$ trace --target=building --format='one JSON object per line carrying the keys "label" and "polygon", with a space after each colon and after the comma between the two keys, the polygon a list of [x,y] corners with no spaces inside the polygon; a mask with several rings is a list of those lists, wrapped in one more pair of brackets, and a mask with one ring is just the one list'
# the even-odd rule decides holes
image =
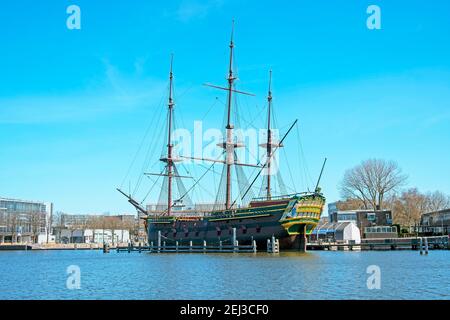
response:
{"label": "building", "polygon": [[42,243],[51,242],[51,222],[53,207],[53,203],[48,203],[24,200],[0,198],[0,243]]}
{"label": "building", "polygon": [[336,222],[332,223],[326,222],[322,222],[313,230],[310,237],[311,241],[322,241],[344,243],[350,243],[359,244],[361,241],[361,234],[359,229],[354,222]]}
{"label": "building", "polygon": [[450,235],[450,208],[448,209],[426,213],[421,216],[420,226],[418,226],[418,232],[425,235]]}
{"label": "building", "polygon": [[136,220],[134,215],[91,215],[86,214],[82,215],[76,215],[61,213],[54,228],[57,242],[62,243],[124,243],[128,242],[132,239],[136,229]]}
{"label": "building", "polygon": [[[353,222],[360,229],[362,237],[366,237],[366,231],[372,235],[372,231],[377,229],[366,229],[368,228],[381,226],[382,227],[388,227],[392,226],[392,214],[391,210],[369,210],[365,209],[355,210],[338,210],[338,203],[331,203],[328,205],[329,223],[344,222]],[[394,230],[390,228],[390,234],[393,238],[394,236],[391,231]]]}
{"label": "building", "polygon": [[364,237],[368,239],[373,239],[380,238],[378,239],[394,238],[398,238],[398,231],[397,226],[376,226],[372,227],[366,227],[364,230]]}
{"label": "building", "polygon": [[108,244],[115,243],[113,244],[122,243],[128,243],[130,240],[130,235],[129,230],[122,229],[118,230],[100,229],[62,229],[58,235],[58,243],[93,243],[97,244],[110,243]]}

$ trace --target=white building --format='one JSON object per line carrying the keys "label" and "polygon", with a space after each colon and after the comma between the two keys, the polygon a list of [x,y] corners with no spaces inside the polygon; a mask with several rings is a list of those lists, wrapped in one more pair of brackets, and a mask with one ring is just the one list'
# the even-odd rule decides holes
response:
{"label": "white building", "polygon": [[354,222],[340,222],[330,223],[328,222],[319,224],[311,233],[311,239],[315,241],[320,240],[333,242],[348,243],[352,243],[357,244],[361,243],[361,233],[359,229]]}
{"label": "white building", "polygon": [[113,238],[113,234],[111,230],[95,229],[78,229],[76,230],[62,229],[60,235],[60,242],[65,243],[95,243],[99,244],[108,243],[128,243],[130,240],[130,235],[128,230],[114,230],[114,240]]}

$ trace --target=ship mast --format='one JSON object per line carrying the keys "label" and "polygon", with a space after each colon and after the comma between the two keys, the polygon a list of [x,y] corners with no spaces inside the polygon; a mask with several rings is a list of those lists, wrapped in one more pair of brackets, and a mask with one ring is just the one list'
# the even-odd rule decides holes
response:
{"label": "ship mast", "polygon": [[272,74],[272,70],[270,70],[269,78],[268,101],[268,111],[267,134],[267,139],[266,152],[268,161],[267,166],[267,191],[266,196],[267,200],[271,200],[271,166],[272,146],[271,123],[271,115],[272,95],[271,88]]}
{"label": "ship mast", "polygon": [[234,161],[234,155],[233,126],[231,123],[231,115],[232,99],[233,85],[235,78],[233,74],[233,54],[234,44],[233,40],[234,26],[234,20],[233,20],[231,36],[230,45],[229,44],[230,50],[229,68],[228,81],[228,93],[227,114],[226,137],[225,147],[226,149],[226,201],[225,205],[226,209],[230,209],[231,205],[231,198],[232,194],[231,185],[231,167]]}
{"label": "ship mast", "polygon": [[168,185],[167,208],[167,215],[171,215],[172,199],[172,187],[173,165],[174,162],[172,156],[172,152],[173,146],[171,142],[172,122],[174,102],[173,99],[173,53],[171,59],[169,79],[170,82],[169,87],[168,110],[169,114],[168,115],[168,129],[167,152],[167,159],[160,159],[167,162],[167,172],[166,172],[168,180]]}

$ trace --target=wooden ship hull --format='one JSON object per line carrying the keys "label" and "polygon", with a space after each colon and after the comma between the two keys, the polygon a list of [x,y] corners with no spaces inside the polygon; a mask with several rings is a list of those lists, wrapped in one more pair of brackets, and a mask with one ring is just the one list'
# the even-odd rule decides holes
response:
{"label": "wooden ship hull", "polygon": [[310,234],[319,221],[325,201],[324,197],[318,193],[298,195],[269,200],[256,200],[251,202],[248,207],[225,211],[218,211],[202,217],[194,216],[166,216],[154,217],[150,216],[146,218],[146,227],[148,234],[148,242],[156,244],[158,240],[158,235],[161,231],[161,239],[168,245],[174,245],[176,241],[181,245],[188,245],[191,241],[195,244],[202,244],[204,240],[209,244],[216,244],[220,242],[231,245],[233,229],[236,228],[236,239],[241,244],[250,244],[254,239],[257,243],[258,248],[265,247],[267,240],[273,236],[280,240],[280,249],[294,249],[303,250],[305,245],[305,237]]}

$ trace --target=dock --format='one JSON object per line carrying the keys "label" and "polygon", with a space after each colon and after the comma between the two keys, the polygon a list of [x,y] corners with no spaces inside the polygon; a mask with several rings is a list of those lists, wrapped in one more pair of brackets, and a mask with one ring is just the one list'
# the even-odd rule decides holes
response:
{"label": "dock", "polygon": [[[141,246],[143,245],[134,246],[131,244],[125,247],[121,247],[111,248],[109,250],[114,249],[118,252],[134,252],[165,253],[256,253],[257,251],[256,241],[253,241],[253,244],[249,245],[241,245],[237,244],[235,245],[218,243],[220,244],[212,244],[208,245],[205,240],[204,245],[194,245],[191,243],[188,245],[180,245],[176,242],[175,245],[166,245],[164,242],[161,246],[155,245],[152,243],[148,246]],[[103,251],[108,253],[108,247]]]}
{"label": "dock", "polygon": [[308,243],[307,246],[308,250],[327,250],[331,251],[342,250],[348,251],[363,250],[365,251],[370,250],[424,250],[446,250],[450,250],[449,237],[447,236],[434,236],[432,237],[395,238],[377,239],[362,239],[360,244],[352,243],[326,242],[320,242]]}
{"label": "dock", "polygon": [[[168,245],[166,241],[162,241],[162,237],[161,232],[158,232],[158,237],[156,245],[152,242],[148,245],[142,245],[140,242],[138,246],[134,246],[131,242],[126,246],[118,246],[115,248],[110,248],[108,244],[104,244],[103,251],[104,253],[108,253],[112,250],[116,250],[118,252],[125,252],[132,253],[130,252],[168,253],[257,253],[257,244],[255,240],[251,240],[251,244],[241,245],[236,238],[236,229],[233,227],[232,237],[225,243],[221,241],[209,245],[205,240],[202,244],[195,244],[191,241],[187,244],[181,244],[177,241]],[[272,238],[267,240],[267,252],[272,253],[279,253],[279,240],[272,236]]]}

